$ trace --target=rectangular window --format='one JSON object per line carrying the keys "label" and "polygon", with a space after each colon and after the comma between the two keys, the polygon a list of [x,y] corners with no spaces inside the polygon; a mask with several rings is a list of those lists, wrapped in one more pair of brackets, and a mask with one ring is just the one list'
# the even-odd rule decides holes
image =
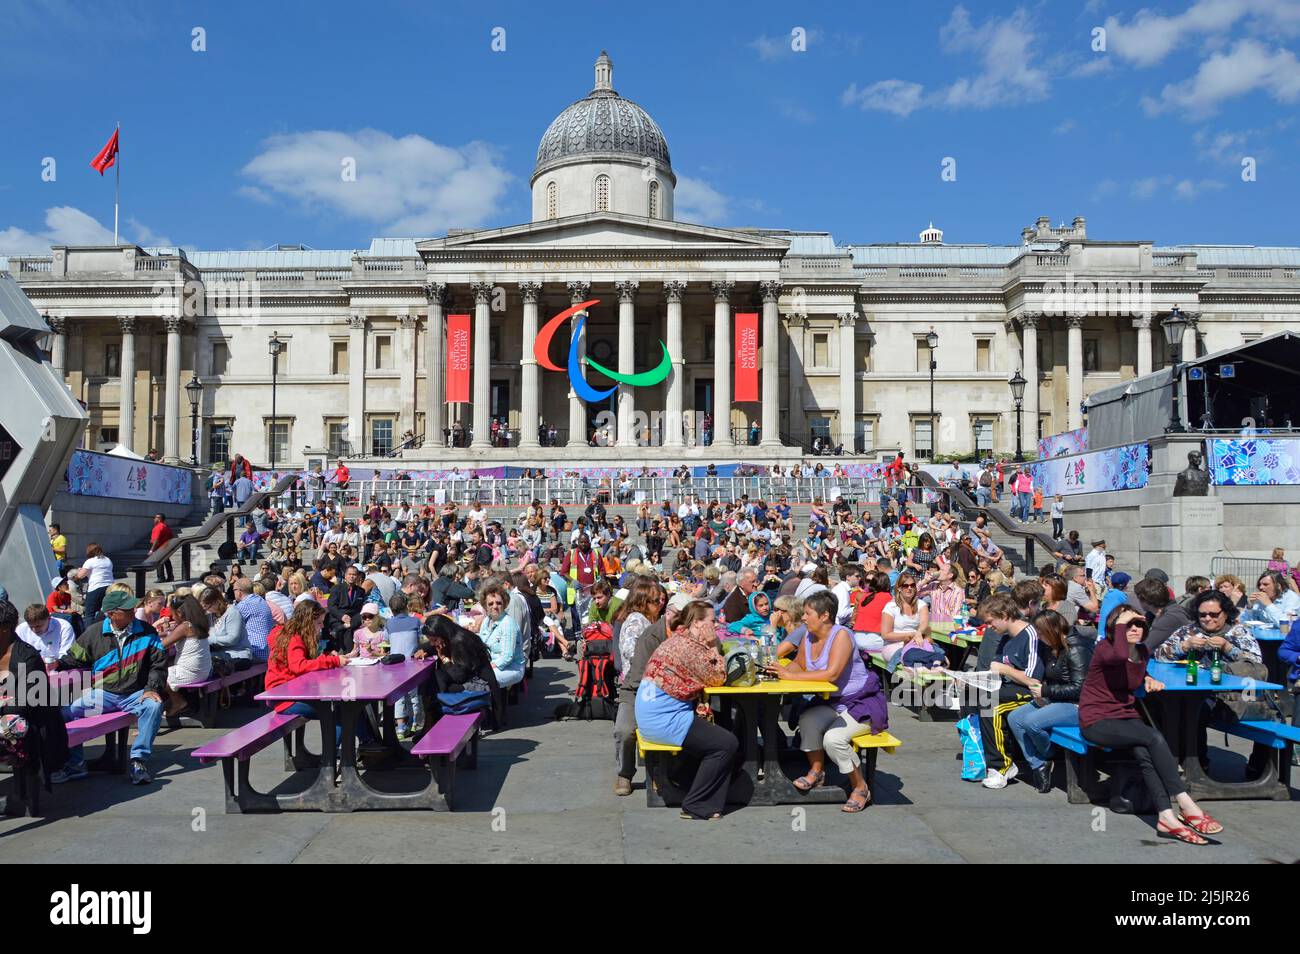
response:
{"label": "rectangular window", "polygon": [[813,367],[822,368],[829,367],[829,334],[813,334]]}
{"label": "rectangular window", "polygon": [[100,444],[110,447],[117,446],[119,430],[117,427],[104,427],[100,429]]}
{"label": "rectangular window", "polygon": [[349,371],[348,341],[331,341],[331,375],[346,375]]}
{"label": "rectangular window", "polygon": [[855,340],[855,370],[863,372],[871,372],[873,368],[873,356],[870,338],[858,337]]}
{"label": "rectangular window", "polygon": [[379,370],[391,370],[393,366],[393,351],[392,336],[386,335],[380,335],[375,338],[375,368]]}
{"label": "rectangular window", "polygon": [[210,424],[208,442],[208,455],[207,459],[209,463],[223,463],[229,460],[231,456],[230,451],[233,433],[233,426],[231,422],[223,421]]}
{"label": "rectangular window", "polygon": [[104,356],[104,373],[106,377],[118,377],[120,374],[120,343],[105,343]]}
{"label": "rectangular window", "polygon": [[371,453],[376,456],[386,456],[392,453],[393,447],[393,431],[394,423],[392,419],[373,419],[371,423]]}
{"label": "rectangular window", "polygon": [[862,453],[871,453],[875,447],[874,437],[875,433],[875,420],[871,418],[859,418],[856,423],[856,430],[857,452]]}
{"label": "rectangular window", "polygon": [[1084,369],[1085,373],[1091,373],[1099,371],[1099,341],[1095,338],[1085,338],[1083,344],[1083,349]]}
{"label": "rectangular window", "polygon": [[932,458],[934,453],[932,438],[931,420],[927,419],[918,419],[913,421],[913,431],[914,457],[928,459]]}
{"label": "rectangular window", "polygon": [[1242,332],[1242,341],[1243,345],[1252,343],[1259,340],[1261,337],[1261,333],[1257,332]]}
{"label": "rectangular window", "polygon": [[916,339],[916,371],[928,373],[930,369],[931,353],[929,346],[925,339],[920,337]]}
{"label": "rectangular window", "polygon": [[977,419],[973,424],[975,449],[981,460],[992,453],[994,446],[994,421],[990,419]]}
{"label": "rectangular window", "polygon": [[812,417],[808,419],[810,439],[820,437],[824,440],[829,440],[831,433],[831,425],[830,418],[826,417]]}
{"label": "rectangular window", "polygon": [[978,372],[988,372],[992,370],[991,357],[991,340],[987,338],[981,338],[976,340],[976,365],[975,370]]}
{"label": "rectangular window", "polygon": [[326,421],[327,445],[329,456],[333,458],[351,454],[350,445],[348,439],[346,420]]}
{"label": "rectangular window", "polygon": [[220,376],[228,374],[230,354],[229,344],[224,341],[214,341],[212,345],[211,364],[211,373],[215,376]]}
{"label": "rectangular window", "polygon": [[289,457],[290,431],[291,425],[288,421],[277,421],[273,424],[267,423],[267,460],[275,462],[277,466],[287,461]]}

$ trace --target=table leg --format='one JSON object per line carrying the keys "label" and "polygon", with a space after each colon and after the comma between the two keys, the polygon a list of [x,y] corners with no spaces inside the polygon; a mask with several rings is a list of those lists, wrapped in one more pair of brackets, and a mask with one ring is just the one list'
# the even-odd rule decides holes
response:
{"label": "table leg", "polygon": [[[844,793],[836,786],[818,788],[806,793],[798,792],[791,779],[808,772],[807,756],[800,750],[791,750],[789,759],[794,775],[788,775],[780,760],[785,738],[779,723],[782,701],[781,696],[767,695],[761,699],[763,736],[762,757],[763,776],[760,781],[755,774],[755,790],[751,804],[766,805],[813,803],[838,803],[844,800]],[[760,702],[757,697],[741,696],[752,711],[746,715],[756,719]]]}
{"label": "table leg", "polygon": [[316,779],[305,791],[291,795],[275,795],[275,801],[280,810],[322,811],[326,812],[340,811],[336,789],[334,782],[336,771],[335,766],[338,754],[335,738],[336,712],[333,702],[319,701],[311,703],[317,714],[316,721],[321,731],[321,755]]}
{"label": "table leg", "polygon": [[1289,790],[1279,782],[1278,758],[1275,752],[1261,778],[1246,782],[1224,782],[1213,778],[1201,767],[1199,755],[1202,738],[1201,714],[1207,699],[1207,693],[1191,691],[1168,693],[1162,700],[1163,730],[1173,755],[1180,765],[1188,795],[1197,800],[1217,800],[1263,798],[1278,800],[1289,800]]}
{"label": "table leg", "polygon": [[418,791],[393,793],[382,792],[368,785],[359,773],[357,764],[356,727],[368,703],[359,701],[341,703],[343,737],[339,771],[340,779],[335,806],[327,810],[345,812],[372,809],[448,809],[448,804],[438,785],[436,773],[431,773],[427,785]]}

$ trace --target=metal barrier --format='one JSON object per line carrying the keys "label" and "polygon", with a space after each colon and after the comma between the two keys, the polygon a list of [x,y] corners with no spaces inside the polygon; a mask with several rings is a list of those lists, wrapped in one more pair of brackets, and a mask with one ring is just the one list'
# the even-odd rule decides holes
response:
{"label": "metal barrier", "polygon": [[657,504],[665,500],[676,502],[698,496],[703,503],[712,500],[738,500],[743,496],[770,501],[786,498],[790,503],[832,502],[837,495],[856,505],[875,504],[879,500],[882,484],[878,479],[854,478],[834,478],[710,477],[681,479],[674,477],[637,477],[625,485],[610,478],[473,478],[458,480],[374,480],[354,482],[348,495],[356,494],[360,505],[422,504],[433,499],[463,504],[479,501],[488,506],[528,505],[534,499],[547,503],[554,499],[565,505],[584,505],[599,499],[602,503],[635,505],[642,502]]}
{"label": "metal barrier", "polygon": [[1268,568],[1268,560],[1264,558],[1248,558],[1217,556],[1211,559],[1211,576],[1216,578],[1222,575],[1234,575],[1241,579],[1245,585],[1247,592],[1253,591],[1257,580]]}

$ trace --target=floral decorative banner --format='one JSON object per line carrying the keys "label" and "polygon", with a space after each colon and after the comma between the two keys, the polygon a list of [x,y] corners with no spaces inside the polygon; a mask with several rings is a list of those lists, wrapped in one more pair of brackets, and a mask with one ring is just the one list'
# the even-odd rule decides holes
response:
{"label": "floral decorative banner", "polygon": [[1030,464],[1036,487],[1041,487],[1045,496],[1049,498],[1059,493],[1063,496],[1142,488],[1147,485],[1150,473],[1150,447],[1146,442],[1075,455],[1051,458]]}
{"label": "floral decorative banner", "polygon": [[1037,441],[1038,458],[1044,460],[1058,457],[1085,453],[1088,449],[1088,429],[1084,427],[1077,429],[1046,437]]}
{"label": "floral decorative banner", "polygon": [[73,454],[67,470],[68,492],[77,495],[139,500],[184,505],[192,504],[192,473],[188,469],[77,449]]}
{"label": "floral decorative banner", "polygon": [[1210,441],[1210,480],[1217,486],[1300,485],[1300,438],[1254,438],[1249,439],[1216,439]]}

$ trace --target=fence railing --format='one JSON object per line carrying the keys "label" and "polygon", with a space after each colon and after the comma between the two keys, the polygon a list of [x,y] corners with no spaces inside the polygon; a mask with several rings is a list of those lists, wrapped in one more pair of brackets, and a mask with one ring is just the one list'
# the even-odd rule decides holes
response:
{"label": "fence railing", "polygon": [[1214,578],[1223,575],[1234,575],[1241,579],[1245,585],[1247,592],[1253,591],[1257,580],[1268,568],[1268,560],[1264,558],[1249,558],[1216,556],[1211,559],[1211,573]]}
{"label": "fence railing", "polygon": [[[695,477],[685,480],[674,477],[640,477],[627,482],[589,478],[473,478],[461,480],[371,480],[354,482],[347,495],[349,503],[390,505],[438,500],[464,504],[480,501],[486,505],[525,505],[535,499],[547,503],[553,499],[567,505],[584,504],[597,500],[614,504],[660,503],[664,500],[678,501],[697,496],[702,500],[738,500],[743,496],[770,501],[786,498],[790,503],[832,502],[838,495],[855,504],[878,502],[882,486],[880,480],[863,478]],[[338,496],[336,490],[327,496]]]}

